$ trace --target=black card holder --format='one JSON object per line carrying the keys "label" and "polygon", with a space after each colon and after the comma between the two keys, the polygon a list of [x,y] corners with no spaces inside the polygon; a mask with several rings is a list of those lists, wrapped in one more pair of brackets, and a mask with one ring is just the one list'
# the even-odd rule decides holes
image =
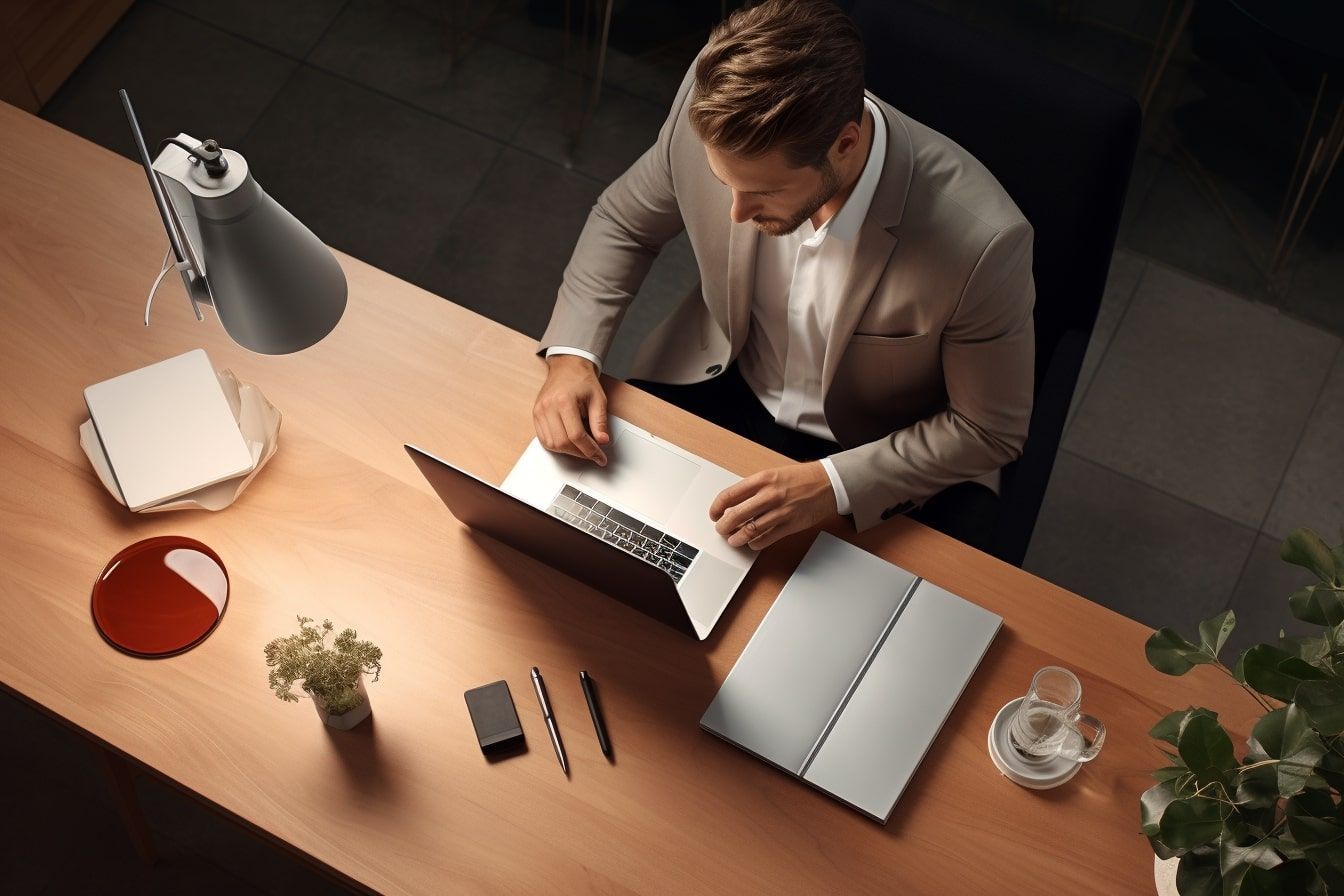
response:
{"label": "black card holder", "polygon": [[507,682],[502,680],[466,691],[464,695],[481,750],[489,757],[513,751],[525,743],[524,737]]}

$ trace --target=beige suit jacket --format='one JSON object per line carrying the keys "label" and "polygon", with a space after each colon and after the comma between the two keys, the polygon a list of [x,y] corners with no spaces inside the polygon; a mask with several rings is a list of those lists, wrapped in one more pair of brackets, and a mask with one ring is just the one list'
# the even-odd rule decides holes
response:
{"label": "beige suit jacket", "polygon": [[[824,352],[822,380],[826,421],[843,449],[831,457],[851,502],[854,523],[860,531],[926,500],[946,487],[996,470],[1020,455],[1031,413],[1034,366],[1032,228],[992,175],[964,149],[869,94],[887,119],[887,157]],[[686,229],[698,264],[702,284],[645,340],[632,366],[632,377],[681,384],[705,380],[727,369],[743,348],[750,326],[757,239],[763,238],[752,223],[730,223],[731,192],[713,176],[686,112],[695,79],[688,72],[655,144],[602,193],[591,212],[563,278],[553,316],[539,346],[573,346],[605,358],[620,321],[662,246]]]}

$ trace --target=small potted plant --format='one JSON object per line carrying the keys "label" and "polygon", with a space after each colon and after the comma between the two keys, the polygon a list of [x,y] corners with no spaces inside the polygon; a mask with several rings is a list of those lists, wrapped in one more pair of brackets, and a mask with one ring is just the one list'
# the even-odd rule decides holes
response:
{"label": "small potted plant", "polygon": [[1141,795],[1141,825],[1159,859],[1178,859],[1174,885],[1181,896],[1247,896],[1251,894],[1344,894],[1344,719],[1344,545],[1331,550],[1313,531],[1299,528],[1283,542],[1281,558],[1312,572],[1320,581],[1293,594],[1288,601],[1293,616],[1322,630],[1306,637],[1279,636],[1276,644],[1259,644],[1244,651],[1231,669],[1217,658],[1236,622],[1229,610],[1200,624],[1198,645],[1163,627],[1147,641],[1146,656],[1155,670],[1180,676],[1197,665],[1212,665],[1237,681],[1264,712],[1252,730],[1243,758],[1237,760],[1233,742],[1212,710],[1194,707],[1167,715],[1150,730],[1169,763],[1152,774],[1158,783]]}
{"label": "small potted plant", "polygon": [[363,676],[369,672],[377,682],[381,669],[382,650],[370,642],[357,640],[357,633],[349,627],[336,636],[332,647],[327,647],[326,640],[334,628],[331,620],[325,620],[319,629],[309,617],[297,617],[300,628],[299,633],[271,641],[264,648],[267,666],[271,668],[268,678],[270,687],[282,701],[297,702],[299,698],[292,690],[294,682],[303,680],[302,689],[312,699],[320,719],[333,728],[349,730],[372,714]]}

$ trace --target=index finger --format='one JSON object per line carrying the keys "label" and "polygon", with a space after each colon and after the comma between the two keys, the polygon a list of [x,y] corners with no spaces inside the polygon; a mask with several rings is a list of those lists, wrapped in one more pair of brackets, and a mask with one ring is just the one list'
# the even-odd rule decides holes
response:
{"label": "index finger", "polygon": [[759,490],[760,486],[759,474],[752,474],[720,492],[711,503],[709,513],[711,520],[718,521],[727,509],[742,502]]}
{"label": "index finger", "polygon": [[600,465],[605,465],[606,457],[593,438],[587,431],[580,417],[576,406],[570,404],[561,408],[560,412],[561,420],[567,436],[574,445],[584,456]]}

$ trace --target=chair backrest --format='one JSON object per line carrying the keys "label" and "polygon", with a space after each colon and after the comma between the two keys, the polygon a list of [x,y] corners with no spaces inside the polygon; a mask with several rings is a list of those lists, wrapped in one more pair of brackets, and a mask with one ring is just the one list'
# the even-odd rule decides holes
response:
{"label": "chair backrest", "polygon": [[974,29],[911,0],[859,0],[851,10],[867,47],[867,88],[905,113],[951,138],[980,160],[995,176],[1035,228],[1034,271],[1036,286],[1036,381],[1039,386],[1062,333],[1073,328],[1090,334],[1103,293],[1140,129],[1140,111],[1135,100],[1073,70]]}

